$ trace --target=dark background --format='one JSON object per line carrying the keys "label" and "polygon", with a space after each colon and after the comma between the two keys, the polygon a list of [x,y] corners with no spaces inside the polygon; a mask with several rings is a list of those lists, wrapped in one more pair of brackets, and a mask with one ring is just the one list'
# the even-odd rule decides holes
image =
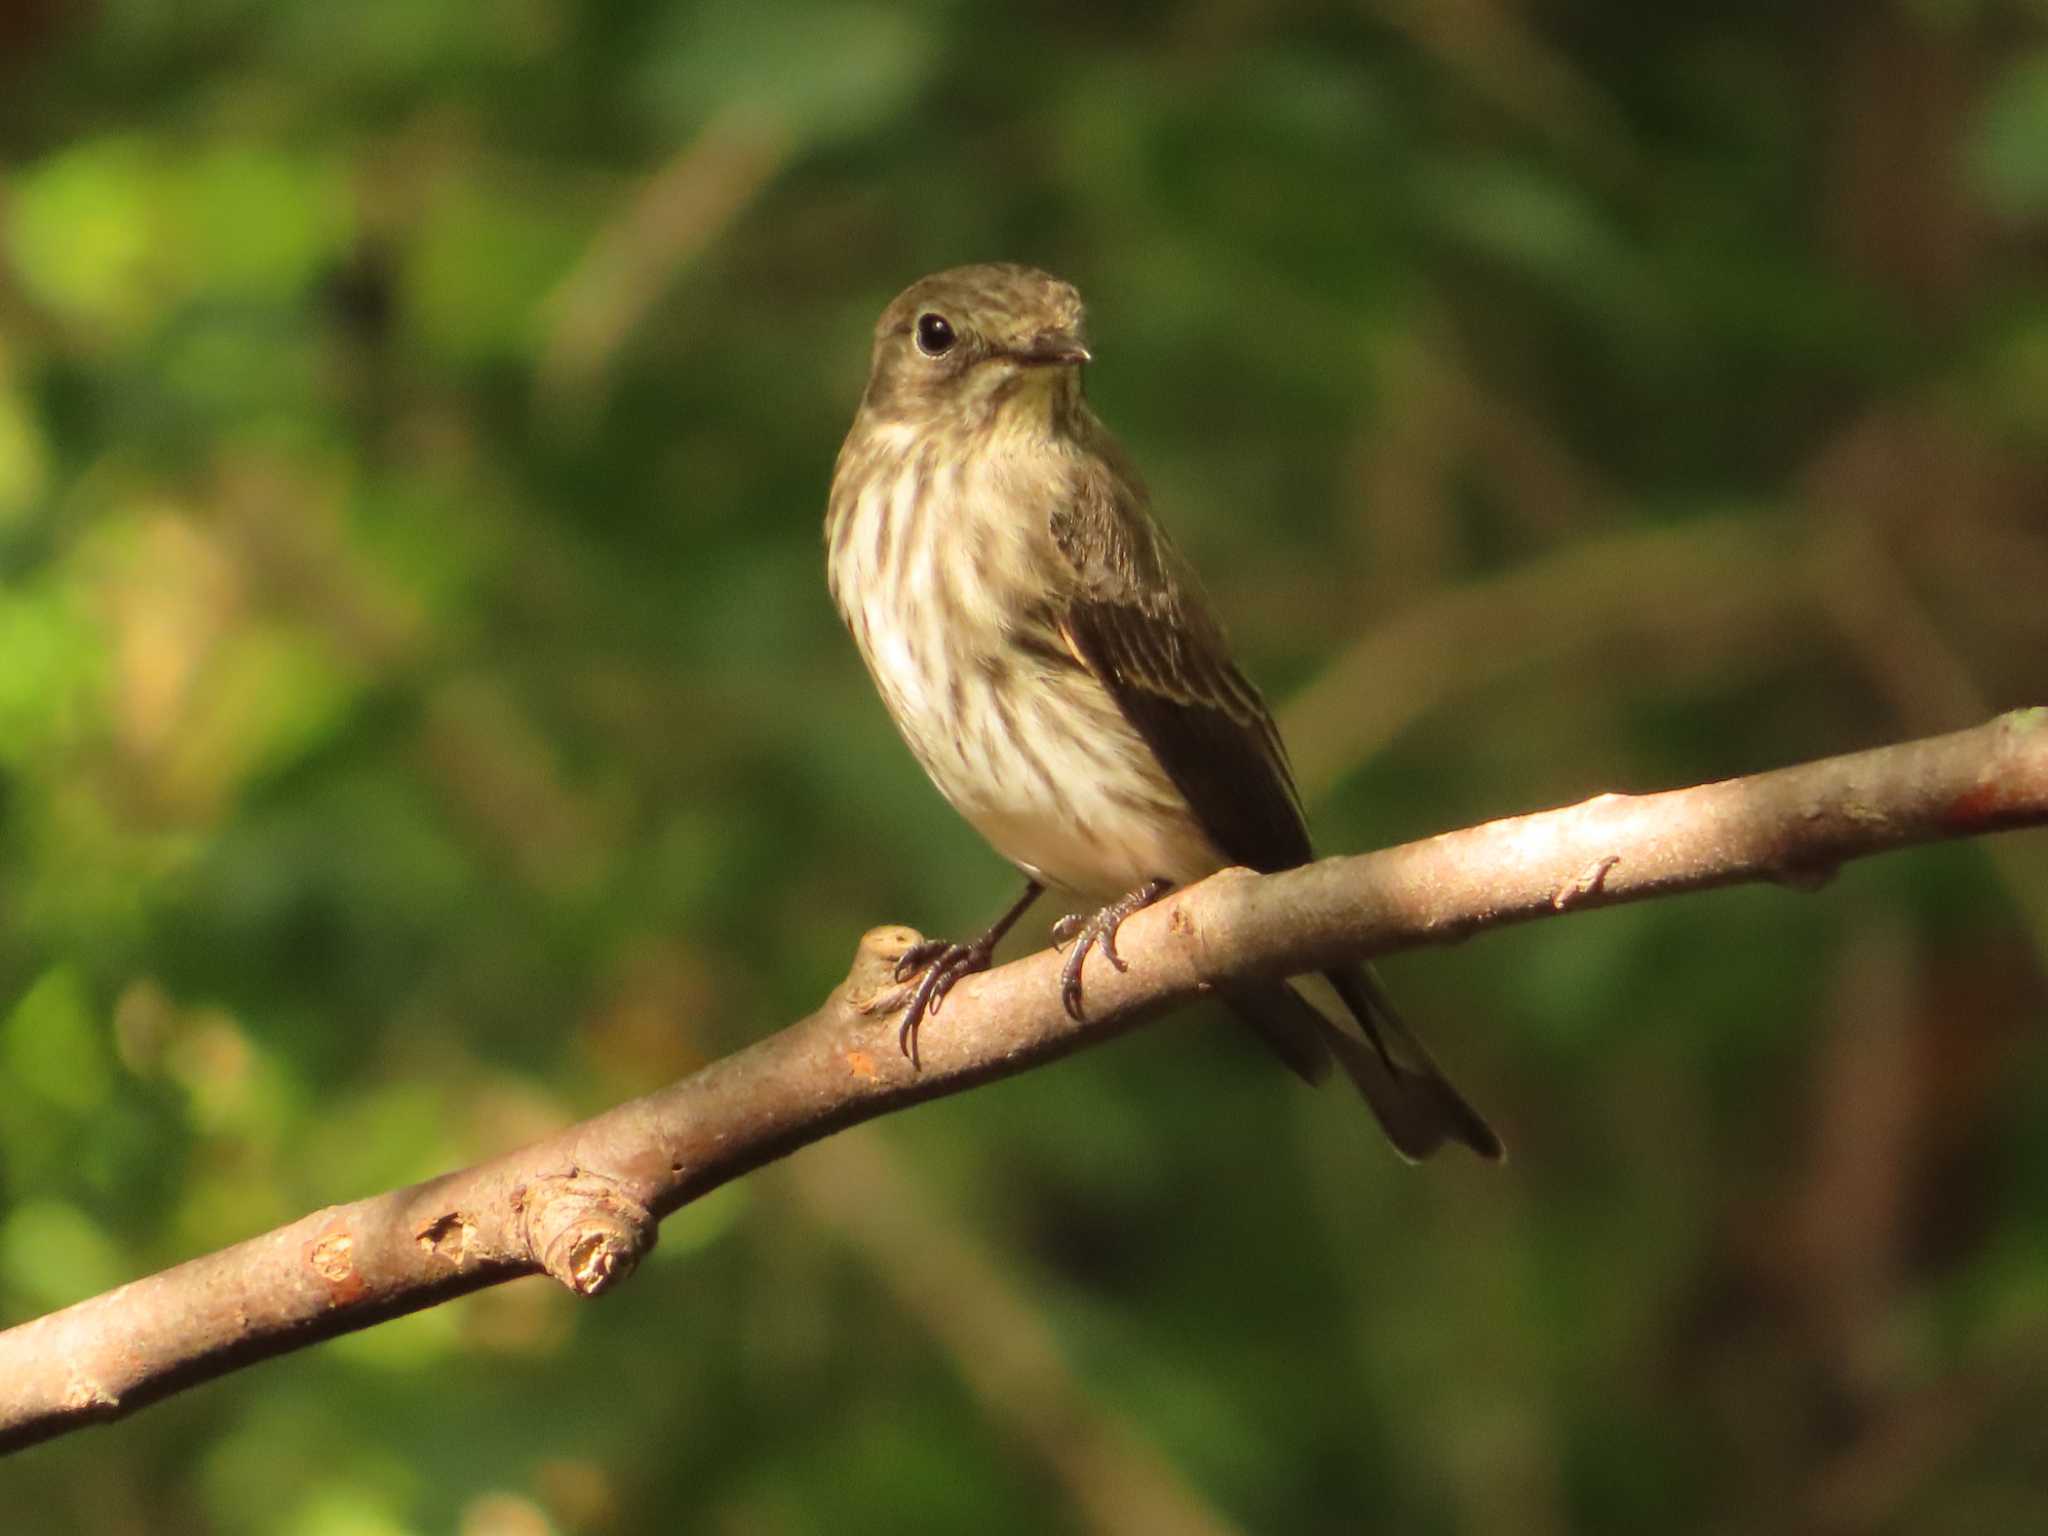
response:
{"label": "dark background", "polygon": [[[0,1312],[12,1322],[303,1214],[498,1151],[733,1050],[815,1006],[875,922],[972,931],[1015,882],[941,804],[895,738],[825,597],[818,524],[876,312],[910,278],[964,260],[1020,258],[1077,281],[1093,304],[1092,398],[1130,446],[1284,718],[1324,848],[1354,850],[1609,790],[1661,788],[1958,727],[2048,692],[2048,55],[2040,0],[1701,4],[924,4],[14,0],[0,16]],[[1507,1168],[1397,1166],[1345,1092],[1307,1092],[1207,1012],[815,1148],[680,1215],[634,1284],[593,1306],[532,1280],[242,1375],[0,1466],[9,1531],[403,1533],[1937,1531],[2048,1527],[2048,843],[2038,834],[1875,859],[1813,894],[1751,888],[1584,916],[1390,962],[1389,981],[1514,1149]]]}

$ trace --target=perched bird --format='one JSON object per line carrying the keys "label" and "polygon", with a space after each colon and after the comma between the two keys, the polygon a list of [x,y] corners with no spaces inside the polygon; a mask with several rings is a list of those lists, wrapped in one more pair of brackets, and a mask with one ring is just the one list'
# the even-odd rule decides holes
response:
{"label": "perched bird", "polygon": [[[1082,965],[1093,948],[1119,969],[1118,924],[1169,890],[1234,863],[1269,872],[1307,863],[1313,852],[1282,744],[1263,698],[1240,672],[1197,578],[1154,519],[1141,478],[1082,397],[1081,367],[1090,361],[1081,297],[1071,285],[1021,264],[984,264],[947,270],[915,282],[885,309],[875,329],[869,382],[836,464],[825,525],[830,589],[894,720],[921,765],[954,808],[1029,879],[1021,899],[972,943],[929,942],[906,956],[899,978],[919,977],[906,1006],[900,1041],[914,1058],[917,1029],[959,978],[988,966],[996,944],[1046,887],[1100,909],[1056,924],[1055,939],[1071,940],[1061,983],[1066,1010],[1082,1017]],[[1419,1160],[1450,1139],[1495,1159],[1502,1144],[1400,1021],[1370,970],[1352,965],[1325,974],[1367,1038],[1354,1038],[1285,982],[1246,982],[1219,989],[1225,1003],[1305,1079],[1320,1080],[1333,1056],[1358,1085],[1397,1150]]]}

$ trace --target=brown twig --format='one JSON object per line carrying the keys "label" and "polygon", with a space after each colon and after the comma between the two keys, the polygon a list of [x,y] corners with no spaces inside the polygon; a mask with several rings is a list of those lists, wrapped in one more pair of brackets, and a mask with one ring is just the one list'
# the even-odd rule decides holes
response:
{"label": "brown twig", "polygon": [[1696,788],[1643,796],[1611,796],[1267,877],[1229,870],[1130,919],[1122,947],[1130,970],[1091,970],[1088,1023],[1073,1025],[1058,1001],[1058,956],[1043,952],[963,982],[924,1039],[921,1071],[895,1051],[893,963],[918,936],[895,926],[865,936],[850,974],[814,1015],[667,1088],[514,1153],[408,1188],[323,1212],[0,1334],[0,1451],[107,1419],[229,1370],[523,1274],[545,1271],[583,1295],[621,1281],[653,1242],[659,1218],[722,1183],[855,1122],[1025,1069],[1104,1039],[1230,978],[1310,972],[1351,957],[1448,942],[1515,921],[1757,879],[1811,887],[1842,861],[1913,844],[2048,823],[2048,708],[2013,712],[1976,729]]}

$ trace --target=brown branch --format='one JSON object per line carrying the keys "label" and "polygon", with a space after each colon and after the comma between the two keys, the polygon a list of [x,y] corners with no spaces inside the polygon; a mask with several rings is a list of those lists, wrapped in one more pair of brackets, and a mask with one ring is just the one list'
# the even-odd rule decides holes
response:
{"label": "brown branch", "polygon": [[1090,968],[1090,1021],[1075,1026],[1058,1003],[1057,956],[1042,952],[964,982],[924,1034],[921,1071],[896,1052],[891,966],[917,935],[895,926],[866,935],[848,977],[812,1016],[671,1086],[517,1152],[415,1186],[328,1210],[0,1334],[0,1451],[105,1420],[232,1369],[524,1274],[545,1271],[583,1295],[623,1280],[653,1241],[659,1218],[722,1183],[855,1122],[1019,1071],[1112,1036],[1229,978],[1304,973],[1343,959],[1458,940],[1476,931],[1570,911],[1760,879],[1811,888],[1843,861],[1908,845],[2048,823],[2048,708],[2013,712],[1976,729],[1696,788],[1643,796],[1616,795],[1267,877],[1229,870],[1131,919],[1122,946],[1129,972]]}

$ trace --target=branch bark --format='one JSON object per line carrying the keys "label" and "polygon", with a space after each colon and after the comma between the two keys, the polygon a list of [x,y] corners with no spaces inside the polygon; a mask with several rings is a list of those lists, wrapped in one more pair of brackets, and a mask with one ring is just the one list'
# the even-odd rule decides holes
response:
{"label": "branch bark", "polygon": [[420,1184],[337,1207],[0,1333],[0,1452],[109,1419],[236,1368],[522,1275],[543,1272],[589,1296],[621,1282],[652,1244],[661,1218],[708,1190],[849,1125],[1037,1065],[1120,1033],[1229,979],[1316,971],[1344,959],[1459,940],[1508,923],[1753,880],[1815,889],[1844,861],[1919,843],[2048,823],[2048,708],[2016,711],[1974,729],[1720,783],[1644,796],[1613,795],[1270,876],[1228,870],[1131,918],[1119,940],[1129,971],[1090,967],[1087,1023],[1073,1024],[1059,1005],[1058,957],[1044,951],[961,983],[922,1038],[921,1070],[895,1048],[893,963],[919,936],[905,927],[879,927],[864,936],[850,973],[813,1015],[685,1079],[529,1147]]}

